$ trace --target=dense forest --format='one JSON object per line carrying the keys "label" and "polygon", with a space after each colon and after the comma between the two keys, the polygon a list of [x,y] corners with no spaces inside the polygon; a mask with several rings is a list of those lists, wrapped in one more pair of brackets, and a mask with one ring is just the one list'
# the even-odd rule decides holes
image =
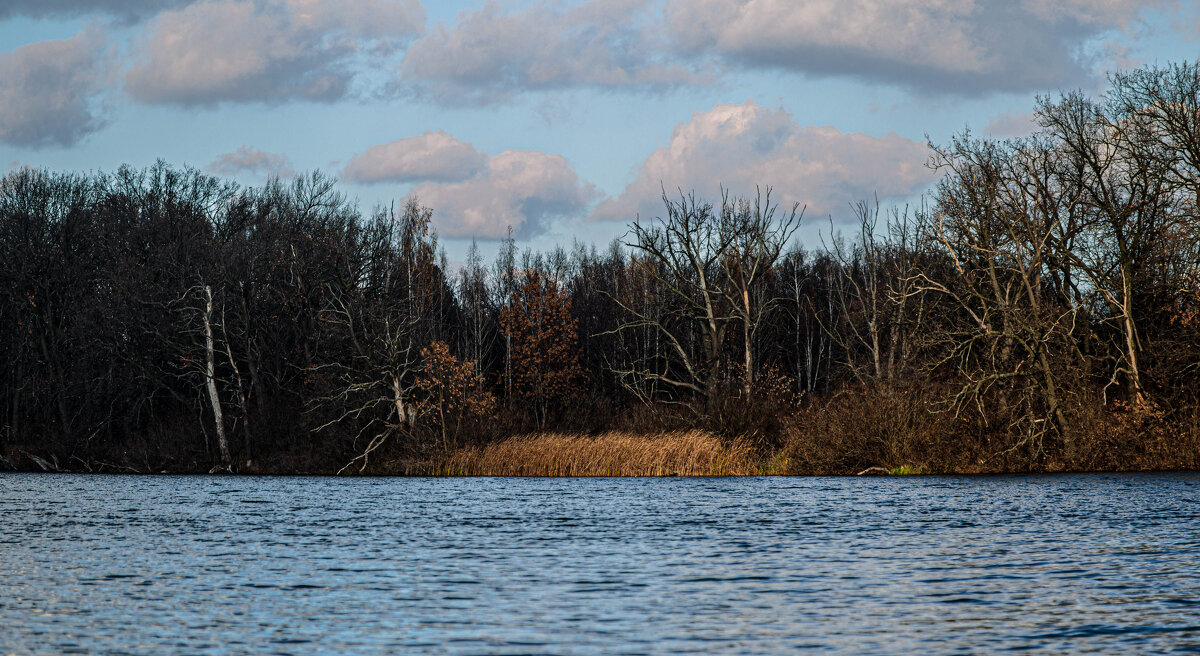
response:
{"label": "dense forest", "polygon": [[1180,64],[1116,73],[1100,98],[1076,92],[1037,100],[1035,134],[1003,141],[963,134],[931,149],[930,163],[941,177],[921,206],[889,208],[852,198],[857,224],[806,249],[793,238],[800,221],[828,221],[775,202],[781,191],[706,199],[667,189],[660,217],[634,219],[624,239],[605,248],[583,245],[543,252],[521,251],[510,237],[490,262],[472,248],[463,267],[449,267],[432,228],[436,211],[413,201],[364,213],[319,172],[251,189],[169,164],[90,175],[18,169],[0,183],[0,467],[86,471],[421,472],[452,451],[539,433],[656,435],[690,430],[747,447],[769,472],[850,473],[872,466],[932,471],[1196,468],[1200,460],[1200,67]]}

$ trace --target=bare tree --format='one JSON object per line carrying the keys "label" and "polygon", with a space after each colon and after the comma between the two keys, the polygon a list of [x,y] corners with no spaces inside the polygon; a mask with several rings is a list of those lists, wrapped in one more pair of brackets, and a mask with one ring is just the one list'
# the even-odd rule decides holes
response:
{"label": "bare tree", "polygon": [[465,265],[459,273],[458,296],[462,307],[463,323],[461,331],[462,339],[462,351],[468,360],[473,362],[478,375],[482,373],[482,368],[495,343],[497,333],[495,316],[496,312],[490,298],[487,275],[476,244],[473,240],[467,252]]}
{"label": "bare tree", "polygon": [[[851,207],[857,222],[857,234],[850,244],[831,227],[830,241],[826,248],[837,264],[836,275],[831,286],[831,301],[838,309],[838,321],[827,322],[826,330],[842,349],[847,367],[857,380],[883,381],[895,377],[898,369],[903,368],[911,352],[909,334],[918,330],[925,314],[925,295],[919,288],[915,275],[922,263],[918,251],[926,214],[903,208],[891,208],[880,227],[881,209],[877,198],[872,205],[862,200]],[[868,362],[867,366],[860,365],[860,356],[864,351]]]}
{"label": "bare tree", "polygon": [[1058,224],[1057,197],[1046,196],[1052,185],[1036,179],[1053,171],[1046,160],[1054,151],[1018,141],[1000,143],[974,140],[966,135],[954,139],[949,147],[935,149],[935,163],[948,173],[938,186],[933,233],[956,276],[941,280],[924,271],[918,274],[922,289],[947,297],[966,320],[962,324],[943,323],[937,338],[941,354],[934,366],[949,367],[966,382],[950,403],[958,414],[974,405],[986,421],[985,400],[994,396],[1003,405],[1016,404],[1015,421],[1023,424],[1024,441],[1034,453],[1041,453],[1044,436],[1062,436],[1068,427],[1062,401],[1061,377],[1066,375],[1060,357],[1075,328],[1076,308],[1055,306],[1046,286],[1046,273]]}
{"label": "bare tree", "polygon": [[721,230],[731,234],[727,247],[728,251],[721,259],[724,286],[720,292],[727,297],[733,318],[742,325],[742,339],[743,393],[748,399],[751,395],[756,372],[755,346],[757,333],[764,316],[773,309],[778,299],[764,295],[765,281],[773,272],[785,245],[799,226],[803,211],[796,202],[788,212],[776,215],[777,205],[771,203],[771,189],[760,190],[753,201],[746,199],[731,199],[723,192],[720,219]]}
{"label": "bare tree", "polygon": [[1113,105],[1072,93],[1053,103],[1043,98],[1037,112],[1046,136],[1053,140],[1070,161],[1060,169],[1065,179],[1065,186],[1077,190],[1086,233],[1075,248],[1063,252],[1088,281],[1091,290],[1107,308],[1108,318],[1122,336],[1120,354],[1112,368],[1110,385],[1125,377],[1132,399],[1141,403],[1146,392],[1142,377],[1142,309],[1139,302],[1157,246],[1175,223],[1170,157],[1163,149],[1152,125],[1119,111]]}
{"label": "bare tree", "polygon": [[[649,328],[662,337],[667,351],[661,369],[621,372],[638,380],[658,381],[675,389],[705,396],[711,401],[715,398],[723,372],[725,332],[732,315],[728,293],[720,287],[721,265],[735,236],[730,230],[723,230],[711,204],[698,201],[694,195],[681,195],[677,202],[663,192],[663,199],[668,216],[654,219],[648,225],[636,220],[632,227],[632,241],[626,243],[647,259],[646,275],[668,295],[660,301],[663,315],[652,314],[634,304],[617,300],[630,317],[616,329],[621,332]],[[694,331],[698,336],[700,351],[695,351],[691,338]]]}
{"label": "bare tree", "polygon": [[[379,212],[371,224],[359,235],[355,250],[359,256],[345,259],[338,284],[329,286],[323,320],[332,329],[338,348],[330,349],[334,359],[313,368],[334,379],[330,391],[319,400],[318,407],[333,408],[333,417],[316,428],[317,432],[347,421],[357,428],[355,440],[357,454],[342,470],[360,462],[360,471],[367,466],[370,455],[392,435],[411,426],[415,418],[411,395],[422,364],[421,351],[432,341],[435,306],[443,282],[436,256],[436,238],[430,231],[431,211],[410,200],[399,217],[391,212]],[[366,438],[366,447],[357,447],[358,438]]]}
{"label": "bare tree", "polygon": [[752,202],[723,196],[721,208],[715,213],[713,206],[681,193],[678,202],[662,193],[668,216],[647,223],[634,222],[629,246],[646,259],[645,273],[665,295],[652,311],[633,302],[617,299],[629,318],[615,330],[621,333],[649,328],[662,338],[666,352],[658,370],[632,370],[620,372],[636,381],[657,381],[678,390],[704,396],[711,404],[715,399],[728,365],[726,342],[729,323],[738,323],[742,330],[742,388],[749,395],[754,375],[753,345],[756,331],[765,311],[775,300],[762,297],[762,285],[774,266],[785,243],[796,228],[800,219],[799,205],[778,217],[768,189]]}
{"label": "bare tree", "polygon": [[204,339],[204,357],[203,372],[205,384],[213,414],[219,449],[222,463],[228,466],[231,462],[231,457],[228,440],[226,434],[222,408],[218,391],[215,370],[215,352],[213,332],[214,314],[212,291],[211,285],[202,285],[204,308],[200,316]]}

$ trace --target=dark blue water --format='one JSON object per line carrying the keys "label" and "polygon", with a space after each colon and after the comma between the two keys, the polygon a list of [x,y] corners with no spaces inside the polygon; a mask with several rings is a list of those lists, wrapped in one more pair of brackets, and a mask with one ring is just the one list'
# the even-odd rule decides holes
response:
{"label": "dark blue water", "polygon": [[0,474],[0,653],[308,653],[591,654],[645,653],[780,654],[806,650],[836,653],[950,653],[1016,651],[1094,653],[1168,653],[1200,650],[1200,475],[1173,475],[864,479],[357,479],[44,475]]}

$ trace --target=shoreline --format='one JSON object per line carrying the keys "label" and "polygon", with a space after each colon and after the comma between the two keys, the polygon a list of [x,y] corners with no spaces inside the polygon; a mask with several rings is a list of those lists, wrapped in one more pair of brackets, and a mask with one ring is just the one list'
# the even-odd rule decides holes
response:
{"label": "shoreline", "polygon": [[969,467],[937,467],[912,459],[859,467],[807,469],[788,445],[765,452],[755,449],[745,440],[728,440],[699,430],[637,434],[612,431],[593,435],[545,433],[514,436],[485,445],[467,445],[418,457],[379,458],[360,467],[287,469],[251,462],[247,468],[205,464],[146,469],[104,461],[63,463],[20,449],[0,455],[0,472],[170,476],[181,475],[353,477],[357,478],[390,477],[462,478],[471,477],[599,478],[698,478],[775,476],[812,477],[1008,476],[1018,475],[1165,473],[1198,473],[1199,468],[1171,467],[1086,468],[1055,460],[1031,467],[1001,467],[978,461]]}

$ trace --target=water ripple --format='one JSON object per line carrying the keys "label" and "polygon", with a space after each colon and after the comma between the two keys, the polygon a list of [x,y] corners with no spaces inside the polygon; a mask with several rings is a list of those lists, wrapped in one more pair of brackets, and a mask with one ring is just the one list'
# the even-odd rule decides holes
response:
{"label": "water ripple", "polygon": [[348,653],[515,654],[768,654],[810,650],[831,653],[970,653],[1000,651],[1100,653],[1174,653],[1200,650],[1200,476],[1194,474],[892,479],[365,479],[0,475],[0,653],[218,654],[249,651],[288,654]]}

